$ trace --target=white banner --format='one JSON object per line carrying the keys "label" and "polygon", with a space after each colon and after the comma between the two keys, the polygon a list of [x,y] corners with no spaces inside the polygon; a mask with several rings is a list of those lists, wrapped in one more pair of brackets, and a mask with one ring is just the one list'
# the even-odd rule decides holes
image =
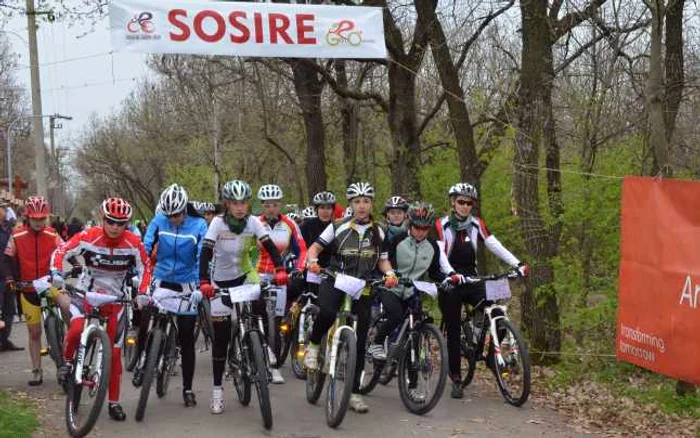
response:
{"label": "white banner", "polygon": [[110,23],[112,44],[115,50],[150,53],[168,53],[257,57],[328,58],[387,58],[384,38],[382,8],[373,7],[260,3],[172,0],[155,2],[146,0],[112,0],[110,4]]}

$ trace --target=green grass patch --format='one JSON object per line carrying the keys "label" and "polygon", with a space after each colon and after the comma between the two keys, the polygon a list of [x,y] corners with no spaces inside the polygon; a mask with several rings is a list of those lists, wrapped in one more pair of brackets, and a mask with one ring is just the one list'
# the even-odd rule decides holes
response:
{"label": "green grass patch", "polygon": [[4,391],[0,391],[0,438],[31,437],[34,431],[38,427],[38,422],[34,407],[30,400],[15,395]]}
{"label": "green grass patch", "polygon": [[547,378],[546,384],[554,388],[559,388],[569,386],[576,382],[587,380],[602,384],[620,397],[627,397],[635,401],[656,406],[664,413],[700,420],[700,392],[679,397],[676,393],[676,380],[652,372],[628,363],[619,362],[611,358],[602,358],[585,362],[570,360],[564,361],[553,368],[555,372],[554,376]]}

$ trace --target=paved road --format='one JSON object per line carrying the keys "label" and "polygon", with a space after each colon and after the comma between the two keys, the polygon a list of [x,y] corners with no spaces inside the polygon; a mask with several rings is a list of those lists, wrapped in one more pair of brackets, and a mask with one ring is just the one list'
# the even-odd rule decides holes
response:
{"label": "paved road", "polygon": [[[241,406],[235,397],[235,391],[230,383],[226,383],[227,409],[223,415],[214,416],[209,413],[209,402],[211,391],[211,361],[209,352],[198,353],[194,388],[199,404],[194,408],[186,409],[182,404],[180,375],[174,376],[167,397],[159,400],[153,390],[144,421],[138,424],[133,419],[138,393],[130,383],[131,373],[125,373],[122,391],[122,402],[128,416],[126,423],[111,422],[104,409],[92,436],[112,437],[139,436],[177,438],[198,435],[202,437],[234,435],[241,438],[265,436],[282,438],[359,437],[406,438],[415,436],[428,437],[451,437],[468,436],[497,437],[586,436],[567,425],[567,419],[547,409],[538,406],[537,400],[531,400],[523,408],[515,408],[504,404],[492,382],[485,379],[470,385],[463,400],[451,400],[447,389],[443,398],[433,411],[422,417],[411,414],[404,408],[394,381],[386,387],[379,386],[366,400],[371,409],[369,413],[361,415],[349,412],[337,431],[326,427],[323,405],[308,405],[304,395],[304,382],[295,379],[288,365],[281,369],[288,383],[271,387],[274,424],[271,432],[263,429],[255,396],[248,407]],[[44,386],[30,389],[26,384],[31,374],[27,352],[0,353],[0,387],[24,391],[41,400],[42,425],[36,436],[53,438],[66,436],[63,415],[64,400],[55,380],[55,370],[46,356],[44,359],[45,377]],[[12,338],[19,345],[26,345],[26,330],[24,324],[16,324]]]}

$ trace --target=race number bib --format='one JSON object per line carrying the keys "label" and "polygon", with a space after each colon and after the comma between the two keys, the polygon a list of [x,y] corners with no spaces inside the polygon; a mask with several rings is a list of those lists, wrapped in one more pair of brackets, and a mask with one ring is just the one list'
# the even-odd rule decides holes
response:
{"label": "race number bib", "polygon": [[511,297],[511,291],[508,280],[504,278],[499,280],[487,281],[485,285],[486,291],[486,296],[487,300],[491,301],[495,301],[507,299]]}
{"label": "race number bib", "polygon": [[334,287],[344,292],[348,295],[355,300],[359,298],[362,293],[366,283],[365,281],[348,275],[342,274],[338,274],[336,277]]}

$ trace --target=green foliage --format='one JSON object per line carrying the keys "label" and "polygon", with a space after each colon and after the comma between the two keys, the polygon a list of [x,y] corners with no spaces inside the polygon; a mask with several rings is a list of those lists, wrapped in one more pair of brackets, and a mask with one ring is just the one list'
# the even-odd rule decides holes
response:
{"label": "green foliage", "polygon": [[167,166],[167,184],[176,183],[186,187],[189,198],[193,200],[213,202],[216,198],[214,183],[214,176],[212,172],[211,166],[203,165],[182,165],[173,163]]}
{"label": "green foliage", "polygon": [[12,395],[4,391],[0,391],[0,438],[31,437],[38,424],[35,410],[33,405],[25,398],[20,398],[15,395]]}

